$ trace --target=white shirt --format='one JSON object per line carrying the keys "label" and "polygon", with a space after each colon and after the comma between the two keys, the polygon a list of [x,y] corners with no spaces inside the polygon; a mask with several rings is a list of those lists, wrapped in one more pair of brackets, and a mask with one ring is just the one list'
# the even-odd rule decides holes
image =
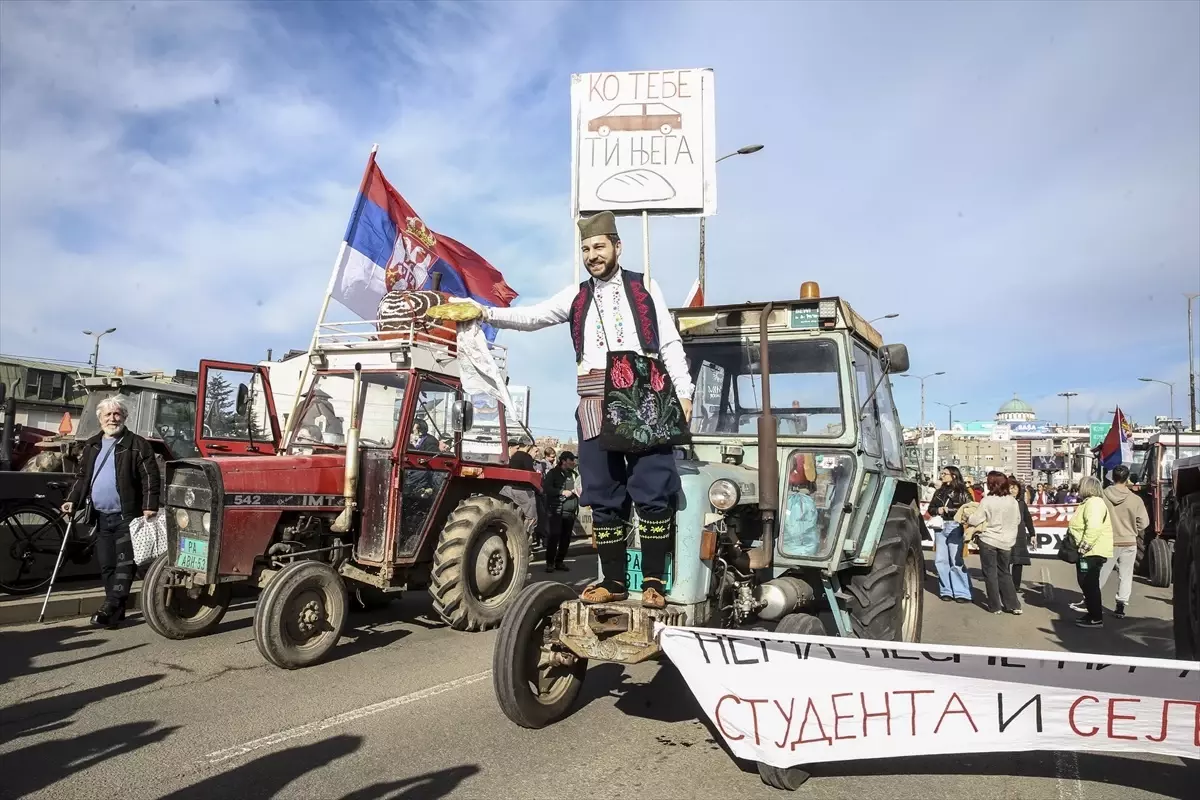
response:
{"label": "white shirt", "polygon": [[[629,350],[642,353],[634,316],[625,292],[619,268],[609,280],[592,278],[595,300],[601,311],[597,316],[595,306],[589,304],[582,327],[584,340],[580,372],[606,369],[608,350]],[[533,331],[568,321],[572,304],[580,289],[575,285],[566,288],[545,301],[530,306],[510,308],[485,307],[485,320],[496,328]],[[680,336],[669,311],[669,307],[657,283],[651,277],[647,287],[656,310],[659,341],[659,354],[680,398],[690,400],[694,390]]]}

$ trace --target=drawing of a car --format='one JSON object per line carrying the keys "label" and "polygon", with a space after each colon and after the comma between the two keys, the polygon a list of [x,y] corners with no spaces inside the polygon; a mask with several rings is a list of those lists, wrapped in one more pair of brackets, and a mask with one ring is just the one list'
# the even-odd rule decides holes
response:
{"label": "drawing of a car", "polygon": [[668,134],[673,130],[679,130],[682,126],[681,114],[663,103],[625,103],[616,106],[606,114],[590,120],[588,124],[588,130],[596,132],[603,137],[614,131],[650,131],[657,130],[664,134]]}

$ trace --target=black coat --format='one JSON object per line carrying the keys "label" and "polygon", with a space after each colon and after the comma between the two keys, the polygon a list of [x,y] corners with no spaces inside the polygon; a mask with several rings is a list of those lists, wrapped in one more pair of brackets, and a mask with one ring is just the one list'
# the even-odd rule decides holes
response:
{"label": "black coat", "polygon": [[1016,541],[1011,550],[1011,563],[1015,565],[1027,565],[1031,564],[1029,545],[1036,534],[1031,514],[1023,497],[1017,497],[1020,513],[1020,521]]}
{"label": "black coat", "polygon": [[[115,460],[116,480],[123,515],[128,518],[140,517],[143,511],[158,511],[160,506],[161,477],[154,451],[144,438],[126,429],[116,442],[111,458]],[[102,432],[87,439],[80,458],[75,482],[68,499],[77,509],[90,498],[90,491],[95,463],[101,448]]]}
{"label": "black coat", "polygon": [[[578,497],[574,495],[564,498],[561,493],[565,489],[574,489],[574,474],[560,467],[555,467],[547,472],[543,485],[547,499],[547,503],[552,513],[562,516],[575,516],[578,512]],[[566,485],[571,482],[571,486]]]}
{"label": "black coat", "polygon": [[946,511],[942,516],[945,521],[950,522],[960,507],[974,500],[969,491],[954,492],[949,486],[942,484],[935,492],[928,505],[929,513],[933,516],[938,508],[945,507]]}

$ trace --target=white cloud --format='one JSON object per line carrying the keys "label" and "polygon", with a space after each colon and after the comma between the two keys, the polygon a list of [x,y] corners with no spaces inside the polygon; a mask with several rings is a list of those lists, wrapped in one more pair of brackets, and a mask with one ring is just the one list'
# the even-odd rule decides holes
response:
{"label": "white cloud", "polygon": [[[909,344],[915,372],[948,371],[928,384],[930,401],[966,399],[970,416],[987,417],[1016,389],[1048,417],[1056,391],[1079,390],[1078,407],[1096,415],[1118,402],[1141,420],[1165,409],[1165,399],[1135,378],[1177,376],[1186,357],[1181,291],[1200,291],[1200,50],[1197,6],[1171,3],[1013,4],[612,4],[598,27],[596,7],[553,3],[300,5],[296,4],[134,3],[0,4],[0,352],[80,358],[91,346],[78,330],[116,324],[120,331],[104,340],[103,360],[136,367],[189,368],[201,357],[248,360],[306,344],[369,147],[378,141],[383,171],[432,227],[472,246],[499,267],[527,303],[570,282],[568,80],[570,72],[685,66],[716,68],[721,150],[760,141],[765,151],[721,164],[720,212],[708,225],[709,298],[725,301],[792,297],[806,278],[847,297],[867,317],[900,311],[883,332]],[[571,349],[564,329],[501,336],[512,349],[513,382],[533,385],[533,420],[548,428],[572,429]],[[654,220],[652,270],[671,300],[681,301],[697,269],[696,220]],[[916,381],[896,387],[905,422],[917,421]],[[622,222],[628,265],[640,268],[640,230]],[[1176,413],[1187,406],[1177,383]]]}

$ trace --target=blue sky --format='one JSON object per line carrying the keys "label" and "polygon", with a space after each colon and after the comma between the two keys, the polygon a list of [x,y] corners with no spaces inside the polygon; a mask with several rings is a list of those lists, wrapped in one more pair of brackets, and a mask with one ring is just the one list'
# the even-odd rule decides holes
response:
{"label": "blue sky", "polygon": [[[0,353],[85,360],[92,343],[80,330],[118,326],[103,342],[102,362],[136,368],[192,368],[200,357],[247,360],[306,346],[370,146],[377,141],[382,169],[432,228],[467,243],[501,269],[524,303],[547,297],[571,281],[569,77],[572,72],[710,67],[716,71],[719,152],[762,142],[763,152],[721,163],[718,213],[708,224],[709,298],[720,302],[790,298],[812,278],[869,317],[901,313],[879,325],[889,340],[908,343],[914,373],[948,372],[927,382],[929,403],[968,401],[955,417],[987,418],[1016,391],[1046,419],[1064,416],[1059,391],[1073,390],[1072,421],[1099,420],[1118,402],[1141,421],[1167,411],[1166,387],[1136,381],[1143,375],[1176,382],[1176,414],[1186,414],[1187,342],[1185,291],[1200,292],[1200,4],[1194,2],[806,3],[153,3],[0,3]],[[542,429],[572,428],[572,353],[565,329],[505,334],[514,382],[531,384],[533,421]],[[652,270],[670,299],[681,302],[696,273],[697,220],[661,219],[652,228]],[[904,423],[919,421],[917,382],[896,382]],[[621,223],[630,267],[640,268],[640,226]]]}

